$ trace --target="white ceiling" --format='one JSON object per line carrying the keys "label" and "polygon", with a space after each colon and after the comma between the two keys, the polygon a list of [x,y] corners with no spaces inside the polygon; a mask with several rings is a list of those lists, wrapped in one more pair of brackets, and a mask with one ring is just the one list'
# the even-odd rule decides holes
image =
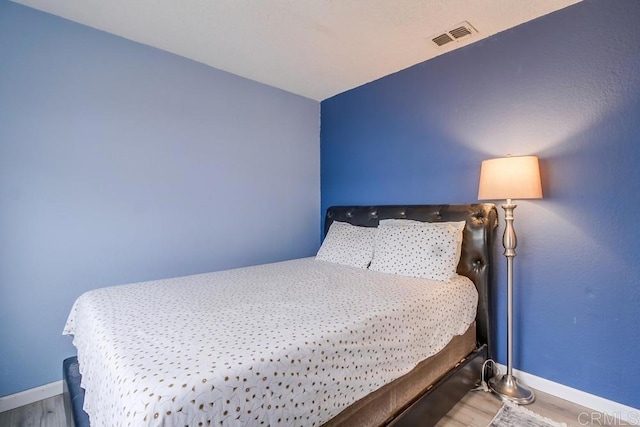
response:
{"label": "white ceiling", "polygon": [[[575,3],[582,0],[181,0],[12,0],[18,3],[56,15],[191,59],[225,71],[317,100],[321,100],[400,70]],[[432,37],[454,27],[466,20],[478,31],[477,35],[439,48],[431,41]]]}

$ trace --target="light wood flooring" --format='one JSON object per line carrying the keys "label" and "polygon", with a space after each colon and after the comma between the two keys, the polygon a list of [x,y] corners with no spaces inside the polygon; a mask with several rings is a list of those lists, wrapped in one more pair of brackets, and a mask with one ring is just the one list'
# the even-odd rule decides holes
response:
{"label": "light wood flooring", "polygon": [[11,410],[0,413],[0,427],[67,427],[63,398],[62,394],[46,399],[42,400]]}
{"label": "light wood flooring", "polygon": [[[47,399],[6,412],[0,413],[0,427],[67,427],[62,396],[58,395]],[[471,391],[438,423],[439,427],[486,427],[495,415],[501,406],[500,400],[490,393]],[[598,420],[598,416],[592,417],[592,410],[558,398],[542,392],[536,391],[536,401],[527,408],[543,416],[559,422],[564,422],[569,426],[582,427],[586,425],[625,425],[619,422],[612,424],[610,419],[608,423],[589,422],[589,420]]]}
{"label": "light wood flooring", "polygon": [[[605,417],[596,411],[536,390],[535,394],[536,398],[532,404],[524,406],[529,410],[557,422],[564,422],[570,427],[628,425],[619,420]],[[503,403],[497,397],[491,393],[471,391],[438,423],[438,427],[486,427],[497,413]]]}

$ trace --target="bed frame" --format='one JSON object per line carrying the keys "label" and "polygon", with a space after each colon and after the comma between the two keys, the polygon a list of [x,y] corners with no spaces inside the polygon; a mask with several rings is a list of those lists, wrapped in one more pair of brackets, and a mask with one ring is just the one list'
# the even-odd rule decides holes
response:
{"label": "bed frame", "polygon": [[[387,421],[387,425],[400,426],[432,426],[453,407],[479,380],[482,363],[492,354],[492,334],[490,326],[491,313],[490,308],[492,280],[491,264],[492,248],[497,221],[497,212],[494,204],[461,204],[456,205],[337,206],[327,209],[324,227],[325,235],[333,221],[341,221],[360,226],[376,227],[381,219],[406,219],[431,222],[458,221],[466,221],[460,262],[456,272],[470,278],[478,289],[479,299],[476,320],[476,349],[440,379],[429,387],[425,393],[416,397]],[[80,386],[81,380],[77,358],[71,357],[63,361],[64,397],[68,423],[77,427],[90,427],[89,416],[83,411],[84,391]]]}
{"label": "bed frame", "polygon": [[492,356],[491,306],[492,274],[492,257],[494,236],[498,223],[498,217],[495,204],[460,204],[458,205],[404,205],[364,206],[336,206],[328,208],[325,219],[324,230],[326,236],[332,221],[346,222],[359,226],[376,227],[381,219],[405,219],[429,222],[466,221],[460,261],[457,270],[458,274],[470,277],[479,293],[478,308],[476,318],[476,349],[445,375],[429,387],[424,394],[417,396],[387,421],[387,425],[400,426],[433,426],[479,381],[483,362]]}

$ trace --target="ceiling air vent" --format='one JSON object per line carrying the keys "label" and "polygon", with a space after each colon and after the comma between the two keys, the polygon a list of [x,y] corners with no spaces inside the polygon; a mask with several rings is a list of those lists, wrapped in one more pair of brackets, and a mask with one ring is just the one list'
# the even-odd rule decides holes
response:
{"label": "ceiling air vent", "polygon": [[464,21],[444,33],[436,35],[430,38],[436,45],[441,46],[454,41],[462,41],[472,35],[477,34],[477,30],[466,21]]}
{"label": "ceiling air vent", "polygon": [[432,39],[434,43],[435,43],[439,46],[442,46],[450,42],[454,41],[454,39],[449,36],[449,35],[445,33],[438,36]]}

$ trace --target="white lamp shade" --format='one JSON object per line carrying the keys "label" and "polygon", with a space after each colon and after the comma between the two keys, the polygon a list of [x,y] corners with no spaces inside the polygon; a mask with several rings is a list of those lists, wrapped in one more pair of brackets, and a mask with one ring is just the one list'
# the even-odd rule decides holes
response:
{"label": "white lamp shade", "polygon": [[515,199],[531,199],[542,198],[542,192],[539,168],[539,162],[537,156],[515,156],[485,160],[482,162],[478,195],[478,200]]}

